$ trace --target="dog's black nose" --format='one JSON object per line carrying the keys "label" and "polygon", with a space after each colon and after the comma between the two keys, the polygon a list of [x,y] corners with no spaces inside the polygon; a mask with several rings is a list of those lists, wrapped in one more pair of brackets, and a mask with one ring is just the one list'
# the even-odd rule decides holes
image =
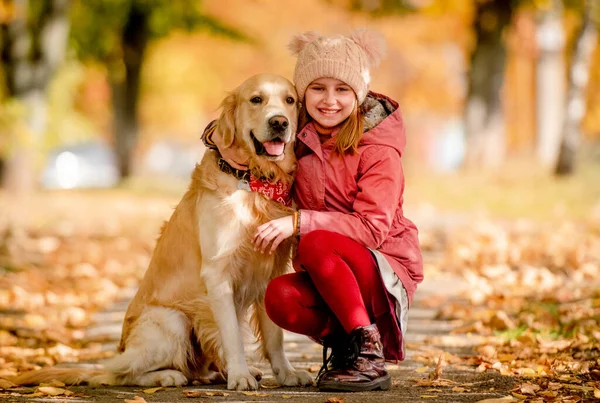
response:
{"label": "dog's black nose", "polygon": [[275,116],[271,118],[270,118],[268,122],[270,127],[274,130],[278,132],[282,132],[287,129],[289,123],[287,118],[283,116]]}

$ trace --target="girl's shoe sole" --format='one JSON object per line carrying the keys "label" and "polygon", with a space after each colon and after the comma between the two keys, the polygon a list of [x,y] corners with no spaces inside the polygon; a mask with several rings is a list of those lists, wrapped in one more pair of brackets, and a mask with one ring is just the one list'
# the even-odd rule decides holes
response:
{"label": "girl's shoe sole", "polygon": [[390,389],[392,384],[390,375],[389,374],[384,377],[376,379],[370,382],[358,383],[351,383],[328,381],[319,382],[317,386],[320,391],[352,392],[358,392],[378,390],[386,391]]}

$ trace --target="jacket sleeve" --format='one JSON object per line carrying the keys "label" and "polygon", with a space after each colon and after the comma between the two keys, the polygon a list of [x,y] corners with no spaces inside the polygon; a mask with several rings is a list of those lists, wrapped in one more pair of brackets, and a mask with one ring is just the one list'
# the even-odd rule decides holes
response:
{"label": "jacket sleeve", "polygon": [[400,155],[394,148],[383,146],[370,147],[363,157],[361,175],[358,180],[358,192],[354,201],[352,213],[314,211],[310,210],[301,210],[300,237],[313,230],[323,229],[339,233],[353,239],[371,249],[378,249],[386,239],[391,229],[393,220],[403,194],[404,186],[404,176],[402,168]]}

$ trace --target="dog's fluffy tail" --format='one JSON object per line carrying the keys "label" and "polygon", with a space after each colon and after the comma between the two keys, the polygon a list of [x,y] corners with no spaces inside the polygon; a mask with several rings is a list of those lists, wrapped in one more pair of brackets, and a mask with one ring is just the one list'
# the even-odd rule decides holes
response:
{"label": "dog's fluffy tail", "polygon": [[116,376],[107,370],[103,369],[69,368],[44,368],[40,370],[29,371],[9,380],[18,385],[38,385],[42,383],[49,383],[56,380],[68,385],[88,384],[97,386],[102,385],[116,385],[117,381]]}

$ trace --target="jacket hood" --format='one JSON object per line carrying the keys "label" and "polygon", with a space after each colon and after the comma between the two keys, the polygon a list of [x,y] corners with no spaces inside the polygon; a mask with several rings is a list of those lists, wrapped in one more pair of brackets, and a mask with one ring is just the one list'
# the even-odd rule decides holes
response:
{"label": "jacket hood", "polygon": [[387,96],[370,91],[362,106],[365,110],[365,131],[360,142],[361,145],[382,145],[394,148],[402,156],[406,144],[405,129],[401,112],[398,103]]}

